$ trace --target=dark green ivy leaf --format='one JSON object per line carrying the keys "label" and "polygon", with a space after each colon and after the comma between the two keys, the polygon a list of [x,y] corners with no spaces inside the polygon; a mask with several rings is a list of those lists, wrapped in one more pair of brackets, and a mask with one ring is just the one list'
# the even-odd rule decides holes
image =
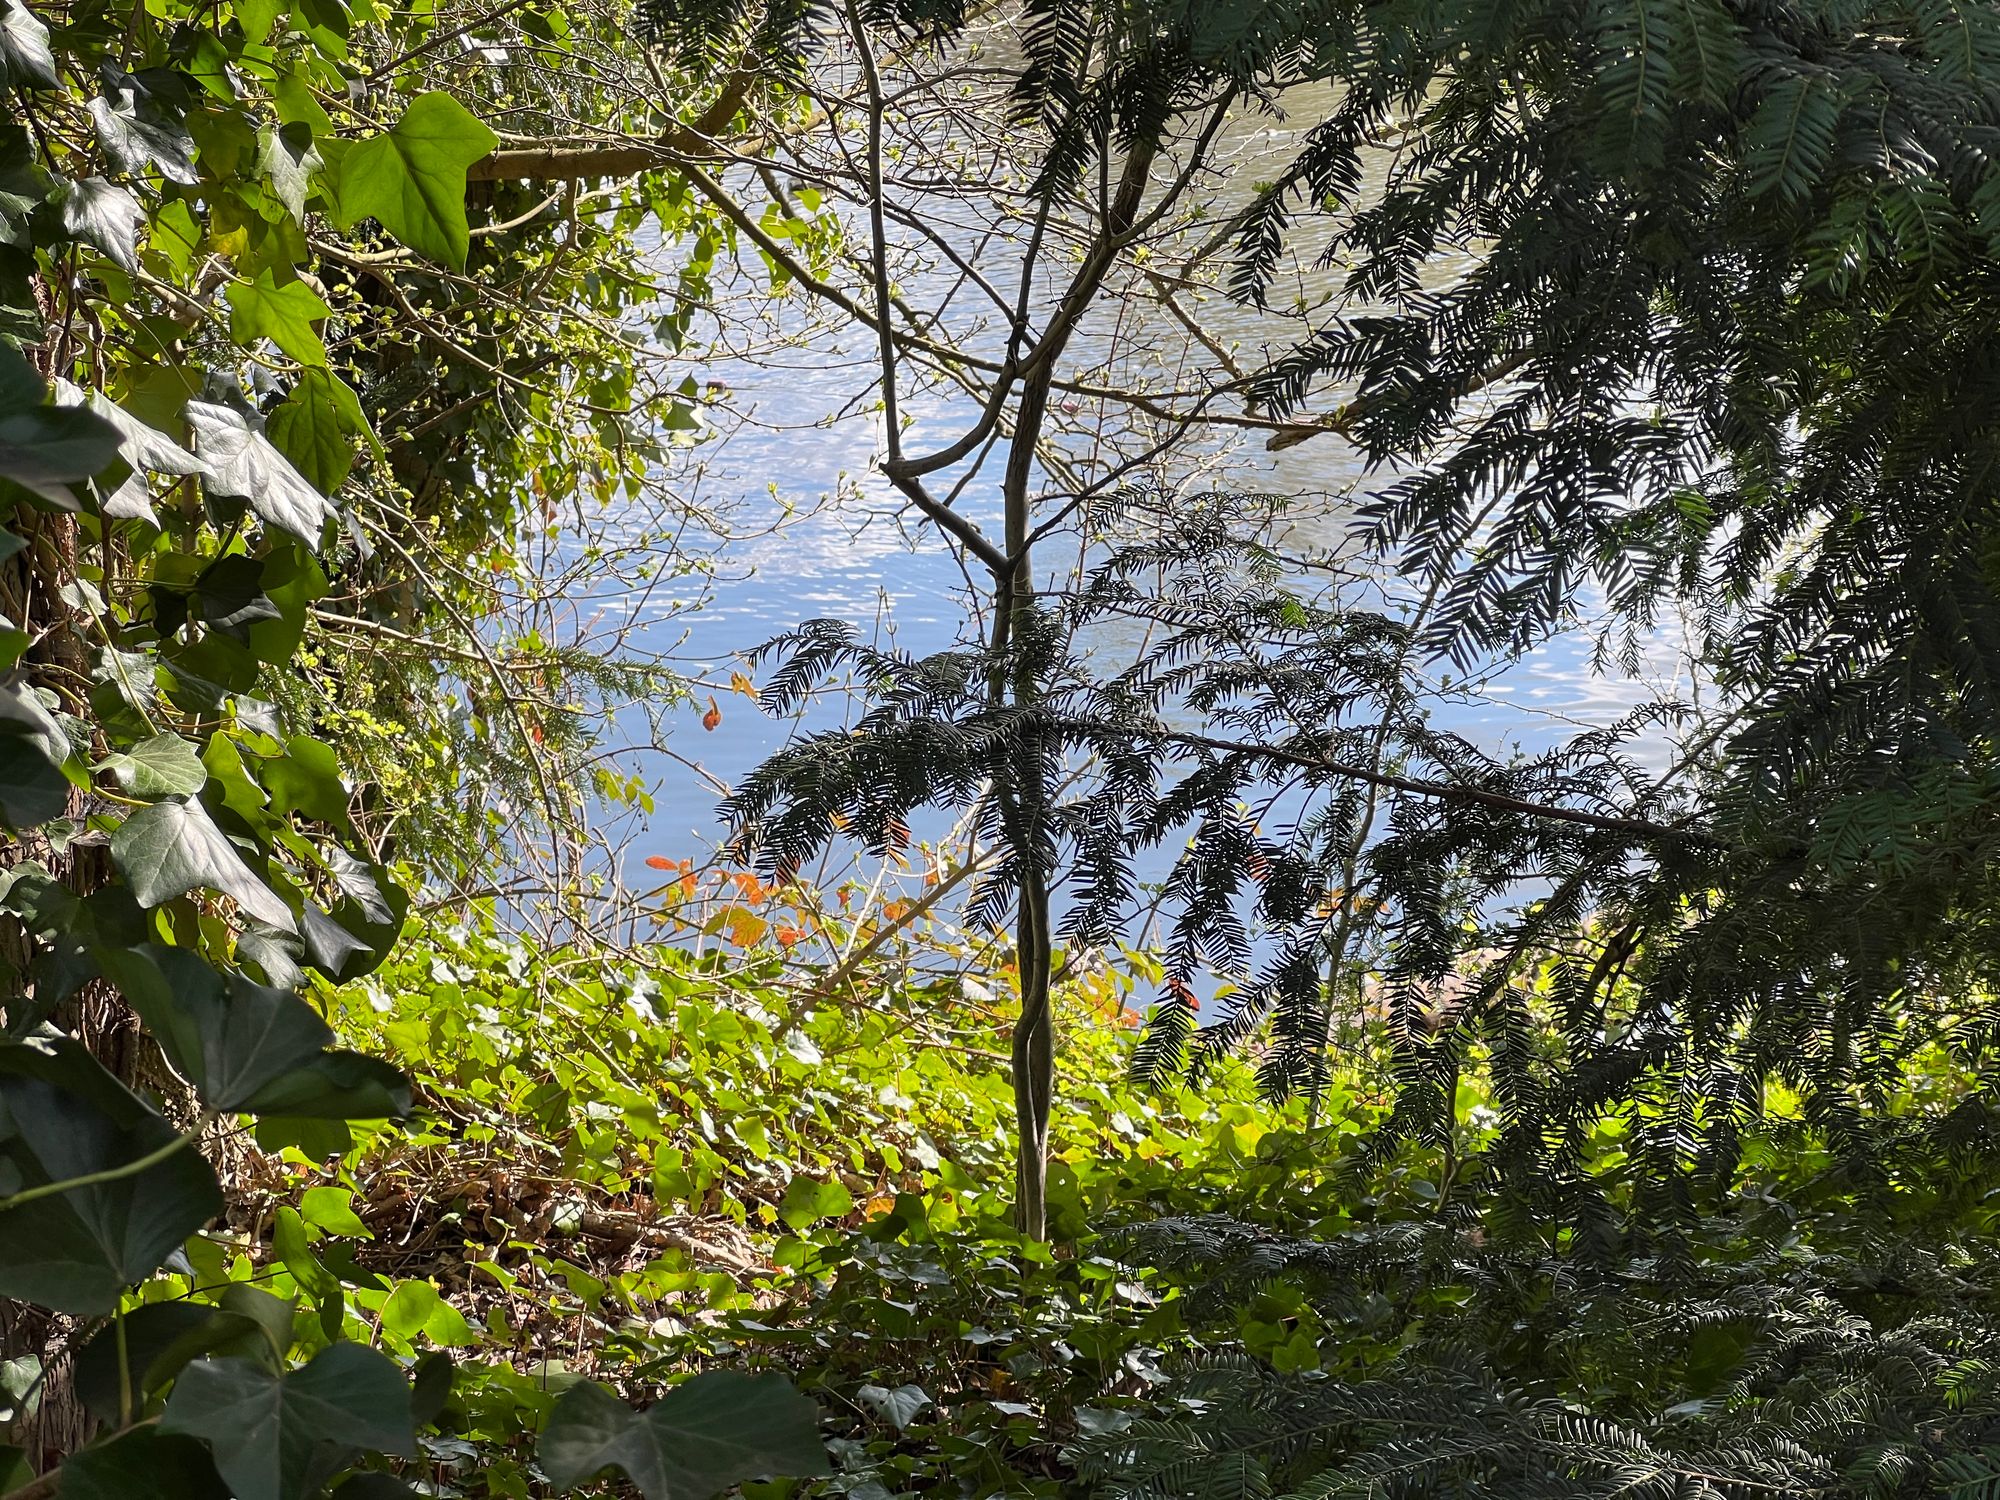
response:
{"label": "dark green ivy leaf", "polygon": [[[128,1310],[123,1316],[124,1364],[132,1410],[137,1413],[148,1398],[165,1387],[192,1359],[219,1353],[261,1359],[269,1358],[270,1346],[264,1327],[253,1317],[201,1302],[171,1301]],[[76,1394],[101,1421],[115,1426],[120,1416],[120,1334],[116,1327],[103,1328],[76,1356],[73,1377]]]}
{"label": "dark green ivy leaf", "polygon": [[39,737],[23,731],[12,723],[0,722],[0,823],[18,832],[32,829],[61,815],[67,805],[71,787],[60,766],[51,761]]}
{"label": "dark green ivy leaf", "polygon": [[257,1094],[247,1105],[248,1113],[292,1119],[364,1120],[407,1117],[412,1105],[409,1083],[398,1069],[377,1059],[348,1051],[326,1050],[305,1066],[280,1077]]}
{"label": "dark green ivy leaf", "polygon": [[77,503],[66,487],[100,473],[119,456],[119,431],[99,415],[81,409],[42,405],[44,389],[38,377],[14,348],[0,343],[0,476],[15,481],[62,509],[74,510]]}
{"label": "dark green ivy leaf", "polygon": [[247,924],[237,941],[235,955],[237,963],[253,965],[265,983],[284,989],[297,989],[305,983],[305,973],[301,965],[305,955],[305,945],[302,938],[255,922]]}
{"label": "dark green ivy leaf", "polygon": [[60,1493],[64,1500],[214,1500],[224,1489],[206,1450],[192,1439],[161,1433],[150,1427],[139,1427],[86,1448],[67,1459],[62,1466]]}
{"label": "dark green ivy leaf", "polygon": [[159,522],[152,508],[150,487],[145,477],[149,472],[177,476],[206,473],[208,466],[169,437],[132,415],[99,391],[87,392],[60,378],[54,382],[54,399],[61,406],[86,406],[119,432],[119,455],[132,472],[116,490],[101,497],[100,504],[106,516],[122,519],[141,519],[157,527]]}
{"label": "dark green ivy leaf", "polygon": [[355,1474],[341,1483],[333,1493],[333,1500],[418,1500],[416,1493],[407,1484],[391,1475],[375,1471],[369,1471]]}
{"label": "dark green ivy leaf", "polygon": [[681,1384],[641,1415],[600,1385],[584,1381],[567,1390],[556,1403],[536,1451],[539,1465],[558,1488],[576,1487],[609,1467],[623,1471],[649,1500],[703,1500],[740,1482],[763,1476],[808,1476],[828,1473],[826,1453],[818,1432],[816,1406],[781,1375],[712,1370]]}
{"label": "dark green ivy leaf", "polygon": [[62,200],[64,230],[75,239],[99,249],[128,273],[138,273],[137,243],[144,218],[143,210],[130,192],[97,176],[70,182]]}
{"label": "dark green ivy leaf", "polygon": [[21,831],[60,815],[67,803],[71,785],[61,766],[71,755],[68,737],[23,675],[11,674],[0,678],[0,823]]}
{"label": "dark green ivy leaf", "polygon": [[47,28],[24,7],[13,0],[0,0],[0,74],[6,82],[15,86],[49,88],[57,87],[58,81]]}
{"label": "dark green ivy leaf", "polygon": [[100,145],[109,161],[120,171],[136,175],[155,165],[166,180],[188,187],[199,181],[192,160],[194,142],[183,126],[143,116],[134,90],[122,86],[92,101],[90,106]]}
{"label": "dark green ivy leaf", "polygon": [[151,945],[103,954],[100,961],[167,1052],[171,1064],[194,1085],[205,1105],[222,1113],[243,1109],[265,1087],[312,1062],[334,1038],[313,1007],[295,995],[219,972],[191,950]]}
{"label": "dark green ivy leaf", "polygon": [[[109,1312],[126,1286],[144,1279],[223,1205],[212,1169],[190,1142],[142,1171],[0,1209],[0,1294],[84,1317]],[[69,1038],[46,1036],[29,1042],[0,1044],[0,1101],[13,1132],[0,1140],[0,1157],[11,1160],[29,1186],[74,1180],[123,1166],[175,1142],[178,1133]]]}
{"label": "dark green ivy leaf", "polygon": [[256,876],[198,800],[166,799],[134,811],[112,835],[111,854],[141,905],[154,908],[203,886],[229,896],[247,915],[285,931],[296,931],[296,921],[288,904]]}
{"label": "dark green ivy leaf", "polygon": [[190,1366],[180,1376],[168,1401],[160,1431],[202,1437],[208,1444],[216,1467],[238,1500],[304,1500],[360,1450],[411,1457],[415,1450],[409,1391],[398,1368],[384,1355],[355,1343],[336,1343],[302,1368],[278,1376],[247,1361],[206,1359]]}
{"label": "dark green ivy leaf", "polygon": [[192,599],[203,622],[242,643],[249,644],[251,625],[280,617],[279,607],[263,593],[264,562],[240,553],[222,557],[203,571],[195,582]]}

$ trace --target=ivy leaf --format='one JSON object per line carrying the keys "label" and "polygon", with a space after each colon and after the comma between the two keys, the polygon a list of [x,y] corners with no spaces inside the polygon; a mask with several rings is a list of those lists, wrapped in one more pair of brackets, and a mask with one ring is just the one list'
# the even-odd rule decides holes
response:
{"label": "ivy leaf", "polygon": [[110,771],[128,793],[136,797],[191,796],[207,784],[207,771],[193,745],[177,734],[167,733],[147,739],[125,752],[116,753],[97,763],[96,769]]}
{"label": "ivy leaf", "polygon": [[[130,1395],[136,1405],[163,1388],[194,1358],[217,1353],[269,1358],[270,1344],[264,1330],[254,1318],[204,1303],[177,1301],[146,1305],[126,1312],[122,1359],[118,1330],[109,1327],[96,1334],[76,1356],[73,1377],[75,1392],[89,1410],[106,1423],[115,1423],[120,1410],[119,1388],[121,1363],[128,1373]],[[287,1315],[285,1332],[289,1340],[290,1319]]]}
{"label": "ivy leaf", "polygon": [[63,814],[71,788],[59,765],[51,760],[39,737],[12,723],[0,722],[0,823],[16,831],[31,829]]}
{"label": "ivy leaf", "polygon": [[[298,989],[306,983],[306,976],[301,964],[306,948],[301,937],[285,933],[253,921],[239,934],[235,948],[237,963],[255,966],[265,983],[283,989]],[[309,901],[305,909],[312,909]]]}
{"label": "ivy leaf", "polygon": [[87,407],[117,430],[119,454],[133,467],[176,476],[206,473],[207,465],[171,438],[127,412],[99,391],[86,391],[66,379],[58,378],[53,383],[53,401],[64,407]]}
{"label": "ivy leaf", "polygon": [[327,357],[325,346],[312,324],[331,315],[331,308],[302,281],[294,280],[278,286],[271,270],[266,267],[253,282],[232,282],[224,291],[231,308],[230,335],[239,345],[248,346],[265,337],[288,355],[305,365],[324,365]]}
{"label": "ivy leaf", "polygon": [[19,86],[51,88],[59,85],[47,27],[23,6],[11,0],[0,0],[0,75],[8,83]]}
{"label": "ivy leaf", "polygon": [[331,172],[335,222],[344,230],[366,217],[374,217],[400,242],[430,259],[463,271],[469,247],[469,230],[465,212],[466,170],[497,147],[499,137],[448,94],[434,91],[419,97],[391,130],[354,144],[341,155]]}
{"label": "ivy leaf", "polygon": [[340,383],[323,369],[310,368],[268,420],[270,438],[307,480],[324,494],[333,494],[345,481],[354,464],[354,448],[332,388]]}
{"label": "ivy leaf", "polygon": [[[83,1317],[109,1312],[128,1285],[143,1280],[224,1205],[213,1172],[190,1142],[142,1171],[0,1209],[0,1294]],[[11,1133],[0,1139],[0,1159],[10,1160],[30,1185],[64,1182],[121,1167],[175,1142],[177,1132],[69,1038],[38,1038],[32,1043],[0,1043],[0,1115],[11,1123]]]}
{"label": "ivy leaf", "polygon": [[324,166],[321,154],[314,144],[311,127],[303,122],[293,122],[260,132],[257,161],[258,171],[270,181],[272,190],[297,222],[304,224],[305,204],[312,176]]}
{"label": "ivy leaf", "polygon": [[892,1423],[899,1432],[906,1430],[922,1411],[933,1404],[927,1392],[917,1385],[907,1384],[892,1389],[870,1384],[862,1386],[857,1392],[858,1399]]}
{"label": "ivy leaf", "polygon": [[0,343],[0,477],[14,481],[65,510],[74,510],[77,502],[66,486],[99,474],[119,456],[118,428],[101,416],[78,408],[42,405],[45,390],[39,378],[15,349]]}
{"label": "ivy leaf", "polygon": [[389,882],[386,871],[382,866],[372,866],[337,845],[330,845],[322,851],[327,867],[343,895],[356,905],[367,921],[376,924],[386,924],[397,919],[391,901],[382,888]]}
{"label": "ivy leaf", "polygon": [[412,1107],[410,1085],[402,1073],[388,1063],[353,1052],[326,1049],[305,1065],[273,1081],[248,1102],[245,1111],[263,1117],[346,1120],[393,1119],[407,1117]]}
{"label": "ivy leaf", "polygon": [[310,818],[350,831],[349,810],[350,791],[341,775],[338,756],[330,745],[306,735],[291,735],[285,742],[285,755],[269,760],[262,769],[262,780],[275,811],[301,813]]}
{"label": "ivy leaf", "polygon": [[14,673],[0,678],[0,821],[18,830],[33,827],[60,815],[67,803],[70,783],[63,768],[72,753],[68,737],[23,674]]}
{"label": "ivy leaf", "polygon": [[436,1288],[427,1281],[405,1280],[398,1283],[380,1309],[379,1316],[382,1329],[407,1342],[421,1332],[439,1305],[440,1297]]}
{"label": "ivy leaf", "polygon": [[352,1207],[353,1193],[331,1185],[306,1189],[299,1206],[301,1217],[308,1223],[330,1235],[360,1239],[373,1239],[372,1234]]}
{"label": "ivy leaf", "polygon": [[222,1112],[239,1110],[271,1083],[308,1064],[334,1039],[330,1030],[312,1007],[292,993],[259,985],[239,976],[225,976],[192,951],[149,944],[133,949],[102,951],[99,961],[155,1035],[176,1071],[192,1082],[205,1105]]}
{"label": "ivy leaf", "polygon": [[307,953],[313,965],[331,978],[341,981],[358,976],[359,970],[350,962],[358,957],[373,956],[374,951],[368,943],[349,931],[309,900],[301,910],[301,932]]}
{"label": "ivy leaf", "polygon": [[817,1408],[781,1375],[712,1370],[677,1386],[647,1412],[637,1413],[599,1384],[583,1381],[565,1391],[554,1406],[536,1454],[541,1467],[558,1488],[573,1488],[608,1468],[621,1469],[649,1500],[703,1500],[739,1482],[763,1476],[809,1476],[827,1473],[826,1453],[817,1430]]}
{"label": "ivy leaf", "polygon": [[145,214],[131,193],[99,176],[70,182],[61,204],[64,229],[72,237],[97,248],[130,274],[138,273],[137,242]]}
{"label": "ivy leaf", "polygon": [[342,1342],[325,1349],[303,1368],[279,1375],[242,1360],[205,1360],[189,1366],[176,1382],[159,1430],[203,1438],[209,1445],[215,1466],[238,1500],[305,1500],[358,1449],[410,1456],[415,1452],[409,1390],[396,1366],[385,1356],[360,1344]]}
{"label": "ivy leaf", "polygon": [[151,909],[204,886],[231,897],[246,915],[288,932],[296,931],[296,921],[288,905],[254,874],[199,801],[167,799],[137,810],[111,835],[111,854],[141,905]]}
{"label": "ivy leaf", "polygon": [[155,165],[166,180],[189,187],[199,180],[192,160],[194,141],[184,128],[142,118],[134,91],[126,86],[91,101],[90,110],[105,157],[121,172],[136,175]]}
{"label": "ivy leaf", "polygon": [[228,407],[193,401],[187,404],[187,417],[194,435],[196,452],[211,465],[214,474],[205,482],[213,493],[245,499],[265,522],[297,537],[316,550],[327,520],[335,514],[332,505],[299,474],[250,419]]}
{"label": "ivy leaf", "polygon": [[188,1438],[159,1433],[149,1427],[136,1427],[86,1448],[67,1459],[61,1469],[60,1494],[67,1500],[210,1500],[222,1490],[213,1464],[200,1444]]}
{"label": "ivy leaf", "polygon": [[401,1480],[391,1475],[377,1471],[364,1471],[353,1475],[343,1481],[333,1495],[333,1500],[419,1500],[417,1493]]}

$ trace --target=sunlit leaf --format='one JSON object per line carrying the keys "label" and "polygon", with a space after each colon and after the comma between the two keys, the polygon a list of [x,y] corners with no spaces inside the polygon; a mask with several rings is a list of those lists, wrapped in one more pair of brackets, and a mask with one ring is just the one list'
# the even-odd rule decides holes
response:
{"label": "sunlit leaf", "polygon": [[129,751],[115,753],[97,764],[96,770],[109,770],[127,792],[137,797],[192,796],[206,784],[207,772],[194,745],[177,734],[160,734],[133,746]]}
{"label": "sunlit leaf", "polygon": [[211,466],[212,474],[205,482],[216,494],[244,498],[262,519],[317,549],[326,523],[335,514],[331,503],[296,471],[251,419],[230,408],[190,400],[186,409],[198,455]]}
{"label": "sunlit leaf", "polygon": [[312,325],[332,313],[326,302],[300,280],[291,280],[279,286],[269,268],[262,270],[254,281],[232,282],[223,291],[231,309],[230,336],[245,346],[267,338],[289,356],[305,365],[325,365],[326,347]]}
{"label": "sunlit leaf", "polygon": [[137,250],[139,235],[146,216],[132,193],[97,176],[70,182],[62,201],[62,216],[65,229],[71,236],[102,251],[124,270],[136,274],[139,269]]}
{"label": "sunlit leaf", "polygon": [[498,137],[450,95],[437,91],[420,96],[391,130],[351,145],[330,173],[335,220],[343,229],[372,216],[403,244],[432,260],[463,270],[470,244],[465,208],[467,168],[497,147]]}
{"label": "sunlit leaf", "polygon": [[112,835],[112,855],[142,906],[156,907],[203,886],[229,896],[247,914],[280,930],[296,931],[296,922],[289,905],[253,873],[198,800],[167,799],[134,811]]}

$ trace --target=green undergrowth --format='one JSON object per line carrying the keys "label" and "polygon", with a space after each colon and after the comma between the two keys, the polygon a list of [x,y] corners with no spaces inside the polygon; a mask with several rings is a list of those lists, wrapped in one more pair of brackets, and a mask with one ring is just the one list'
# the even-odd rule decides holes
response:
{"label": "green undergrowth", "polygon": [[[1783,1117],[1750,1137],[1734,1175],[1640,1203],[1621,1118],[1594,1136],[1595,1207],[1552,1219],[1489,1187],[1477,1164],[1494,1116],[1475,1079],[1463,1081],[1453,1141],[1383,1147],[1388,1094],[1365,1045],[1318,1107],[1258,1100],[1249,1064],[1186,1090],[1149,1094],[1128,1083],[1131,981],[1104,971],[1066,991],[1051,1245],[1023,1242],[1007,1219],[1012,1107],[1004,1057],[1007,973],[923,975],[904,955],[828,992],[825,970],[782,948],[537,953],[479,924],[428,930],[372,978],[322,995],[346,1044],[387,1056],[413,1076],[420,1109],[405,1127],[269,1146],[245,1168],[229,1233],[199,1240],[189,1259],[208,1296],[288,1298],[301,1354],[338,1329],[433,1370],[436,1405],[407,1479],[420,1494],[542,1495],[531,1439],[557,1393],[588,1375],[642,1402],[694,1367],[780,1367],[819,1402],[834,1476],[747,1486],[754,1500],[801,1490],[857,1496],[1106,1495],[1988,1495],[2000,1482],[2000,1189],[1964,1132],[1985,1106],[1971,1083],[1920,1053],[1865,1152]],[[1963,1128],[1951,1144],[1906,1127],[1950,1111]],[[187,1293],[186,1277],[161,1277],[141,1294],[157,1302]]]}

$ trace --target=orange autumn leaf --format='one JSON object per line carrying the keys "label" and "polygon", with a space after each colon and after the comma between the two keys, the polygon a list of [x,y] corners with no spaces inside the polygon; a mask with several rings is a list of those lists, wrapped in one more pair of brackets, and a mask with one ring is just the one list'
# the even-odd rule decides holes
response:
{"label": "orange autumn leaf", "polygon": [[647,867],[656,870],[668,870],[677,868],[674,862],[661,855],[654,855],[646,858],[644,862]]}
{"label": "orange autumn leaf", "polygon": [[775,929],[775,936],[780,945],[787,947],[794,945],[805,938],[807,934],[803,929],[793,926],[785,926]]}
{"label": "orange autumn leaf", "polygon": [[753,681],[742,671],[732,671],[730,681],[731,690],[750,698],[753,702],[757,701],[758,691]]}
{"label": "orange autumn leaf", "polygon": [[702,717],[701,722],[703,727],[706,731],[713,732],[722,723],[722,714],[713,696],[709,700],[709,707],[707,711]]}

